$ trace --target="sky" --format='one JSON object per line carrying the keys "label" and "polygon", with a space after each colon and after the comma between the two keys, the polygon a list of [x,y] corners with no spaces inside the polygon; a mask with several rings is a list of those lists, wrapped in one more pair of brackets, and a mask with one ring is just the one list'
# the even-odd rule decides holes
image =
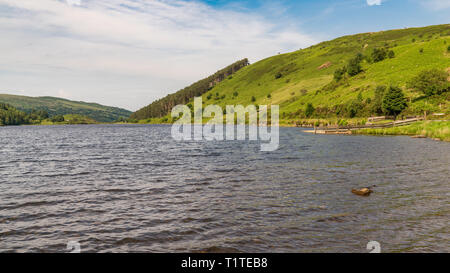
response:
{"label": "sky", "polygon": [[289,52],[344,35],[392,29],[450,23],[450,0],[317,0],[305,1],[221,0],[186,1],[178,0],[0,0],[0,93],[34,96],[53,96],[82,101],[93,102],[135,110],[147,105],[153,101],[197,81],[242,58],[249,58],[251,63],[279,53]]}

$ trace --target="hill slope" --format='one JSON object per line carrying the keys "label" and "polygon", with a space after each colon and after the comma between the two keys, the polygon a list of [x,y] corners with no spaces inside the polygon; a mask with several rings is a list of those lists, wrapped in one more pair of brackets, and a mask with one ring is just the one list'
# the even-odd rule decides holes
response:
{"label": "hill slope", "polygon": [[[234,74],[232,78],[228,78],[203,95],[204,105],[215,104],[222,106],[241,104],[246,105],[250,104],[265,105],[276,104],[280,105],[280,118],[290,122],[305,118],[305,107],[310,103],[315,107],[313,118],[362,117],[372,115],[373,103],[376,87],[380,85],[395,85],[401,87],[408,101],[408,107],[401,114],[419,114],[424,110],[445,112],[450,115],[449,98],[450,91],[436,97],[424,98],[422,93],[408,88],[408,82],[423,70],[435,68],[450,71],[450,24],[443,25],[368,33],[346,36],[318,44],[302,50],[274,56],[245,67]],[[357,54],[361,54],[361,72],[353,76],[346,75],[340,82],[334,79],[335,71],[347,65]],[[377,62],[372,58],[375,48],[393,52],[391,56]],[[359,101],[358,111],[352,112],[348,110],[354,101]],[[146,120],[150,122],[159,122],[156,120]]]}
{"label": "hill slope", "polygon": [[167,115],[173,107],[179,104],[184,104],[190,101],[193,97],[202,95],[203,94],[224,80],[228,77],[232,78],[232,75],[249,64],[247,59],[243,59],[232,64],[218,71],[214,74],[191,85],[173,94],[170,94],[163,98],[154,102],[132,114],[130,118],[140,120],[150,118],[161,117]]}
{"label": "hill slope", "polygon": [[0,94],[0,102],[8,104],[24,112],[29,113],[33,110],[42,110],[47,111],[50,116],[73,114],[86,116],[100,122],[112,122],[117,120],[121,117],[126,119],[131,113],[131,111],[119,108],[100,105],[101,104],[72,101],[65,99],[53,97],[34,97]]}

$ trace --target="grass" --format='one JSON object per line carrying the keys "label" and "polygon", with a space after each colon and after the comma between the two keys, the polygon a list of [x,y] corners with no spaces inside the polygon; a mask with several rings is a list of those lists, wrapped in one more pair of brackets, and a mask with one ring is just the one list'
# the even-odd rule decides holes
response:
{"label": "grass", "polygon": [[[227,105],[247,105],[251,104],[266,105],[276,104],[280,105],[280,119],[285,114],[288,118],[279,123],[291,124],[298,120],[299,113],[303,113],[308,103],[312,103],[316,109],[326,107],[331,109],[340,104],[344,104],[357,98],[360,92],[364,100],[374,97],[374,91],[377,85],[397,85],[402,87],[410,103],[404,113],[411,114],[423,114],[423,110],[444,113],[450,118],[450,101],[445,96],[434,99],[424,98],[421,93],[407,89],[407,82],[422,71],[431,68],[446,69],[450,68],[450,53],[446,50],[450,44],[450,25],[443,25],[367,33],[347,36],[315,45],[308,48],[289,53],[273,56],[250,65],[240,70],[230,78],[223,81],[202,96],[205,106],[215,104],[223,108]],[[364,71],[358,75],[350,78],[334,88],[325,91],[321,89],[333,80],[334,71],[343,66],[359,52],[369,56],[374,48],[386,47],[395,52],[395,58],[387,59],[377,63],[370,63],[363,60],[362,66]],[[331,63],[329,67],[318,69],[322,64]],[[337,118],[335,114],[321,118]]]}
{"label": "grass", "polygon": [[359,134],[382,135],[412,135],[410,136],[418,135],[427,136],[425,137],[439,139],[443,141],[450,141],[450,121],[422,121],[410,125],[390,128],[378,129],[366,129],[355,131]]}

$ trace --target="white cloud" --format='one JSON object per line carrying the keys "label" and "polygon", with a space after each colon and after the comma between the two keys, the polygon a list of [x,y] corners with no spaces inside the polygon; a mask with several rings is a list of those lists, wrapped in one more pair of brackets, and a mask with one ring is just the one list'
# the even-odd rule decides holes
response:
{"label": "white cloud", "polygon": [[370,6],[377,5],[381,5],[382,1],[383,0],[366,0],[368,5]]}
{"label": "white cloud", "polygon": [[72,5],[80,6],[81,4],[81,0],[66,0],[67,4]]}
{"label": "white cloud", "polygon": [[136,109],[149,103],[153,100],[212,73],[218,69],[246,56],[252,62],[282,52],[303,48],[316,42],[314,38],[304,34],[297,29],[274,23],[256,14],[240,11],[218,10],[197,2],[187,1],[139,0],[98,0],[94,1],[60,0],[0,0],[0,50],[5,53],[0,60],[0,67],[8,72],[0,74],[0,91],[5,92],[12,90],[27,90],[30,95],[58,95],[58,90],[62,89],[71,94],[74,99],[92,101]]}

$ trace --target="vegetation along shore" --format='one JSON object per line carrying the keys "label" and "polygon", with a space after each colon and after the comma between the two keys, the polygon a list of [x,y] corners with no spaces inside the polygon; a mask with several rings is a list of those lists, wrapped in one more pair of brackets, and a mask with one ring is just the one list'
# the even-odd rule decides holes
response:
{"label": "vegetation along shore", "polygon": [[[417,117],[421,117],[425,120],[436,119],[442,122],[426,121],[390,128],[367,128],[351,131],[355,133],[387,135],[393,134],[422,135],[448,141],[450,111],[450,24],[424,27],[401,29],[345,36],[289,53],[275,55],[252,64],[246,59],[240,60],[189,86],[152,103],[133,113],[123,109],[106,107],[100,105],[82,103],[43,97],[33,99],[0,94],[0,102],[4,103],[0,115],[0,125],[29,124],[55,124],[101,122],[152,124],[171,124],[176,120],[171,117],[171,109],[178,104],[185,104],[193,110],[193,98],[201,95],[203,102],[203,109],[209,105],[217,105],[225,109],[227,105],[255,105],[258,110],[260,105],[280,105],[280,126],[333,127],[363,126],[369,123],[380,124]],[[387,119],[371,122],[370,117],[386,115]],[[67,113],[80,116],[66,117]],[[47,111],[48,117],[43,113],[38,111]],[[224,120],[227,114],[224,109]]]}

